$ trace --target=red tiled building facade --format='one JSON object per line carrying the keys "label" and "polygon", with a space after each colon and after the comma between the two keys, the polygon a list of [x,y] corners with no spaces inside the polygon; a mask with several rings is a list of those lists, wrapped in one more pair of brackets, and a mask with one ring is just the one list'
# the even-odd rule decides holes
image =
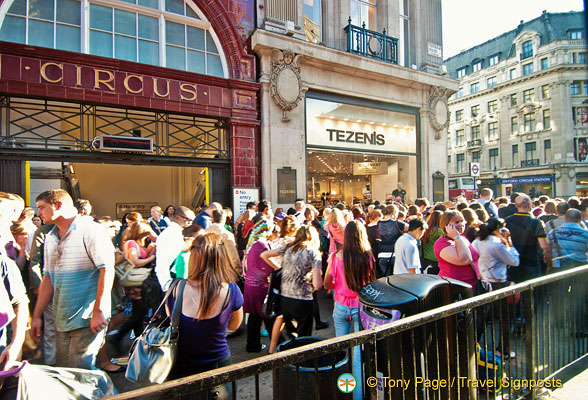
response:
{"label": "red tiled building facade", "polygon": [[[193,4],[205,18],[203,22],[195,17],[196,28],[188,28],[186,48],[158,45],[168,49],[168,63],[173,61],[170,57],[171,51],[184,51],[188,65],[191,56],[217,60],[222,57],[222,70],[216,76],[120,59],[95,55],[97,51],[92,51],[94,33],[106,34],[90,27],[89,54],[61,50],[56,39],[54,48],[35,46],[29,44],[35,41],[30,26],[41,23],[32,15],[43,11],[29,11],[21,17],[15,7],[9,10],[10,18],[5,19],[4,24],[12,22],[18,25],[25,17],[29,20],[27,42],[0,41],[0,93],[6,99],[13,97],[62,101],[144,111],[204,117],[220,121],[227,131],[228,145],[223,167],[230,168],[230,187],[260,187],[260,162],[258,93],[259,84],[255,82],[255,58],[247,48],[246,40],[253,23],[253,10],[247,1],[226,1],[194,0]],[[0,142],[0,153],[4,159],[54,159],[65,154],[54,149],[29,149],[26,144],[15,147],[5,140]],[[210,27],[206,37],[210,44],[215,34],[219,57],[214,53],[198,53],[190,48],[190,29],[205,32],[198,26],[206,26]],[[114,47],[120,37],[138,43],[142,39],[117,35],[117,18],[133,16],[132,10],[117,10],[115,3],[113,23]],[[216,165],[221,157],[195,157],[191,161],[203,166]],[[157,163],[157,154],[145,155],[125,155],[139,164],[141,159]],[[180,23],[194,13],[187,4],[186,15],[177,17]],[[174,165],[174,159],[186,161],[177,157],[166,157],[165,165]],[[169,26],[182,26],[178,23],[160,23],[162,32]],[[74,159],[84,159],[79,148],[77,153],[68,154]],[[0,10],[6,11],[7,1],[0,0]],[[61,27],[72,28],[54,21],[56,33]],[[94,5],[97,13],[109,9]],[[137,25],[141,29],[139,12]],[[3,33],[3,39],[13,33]],[[61,7],[56,0],[55,7]]]}

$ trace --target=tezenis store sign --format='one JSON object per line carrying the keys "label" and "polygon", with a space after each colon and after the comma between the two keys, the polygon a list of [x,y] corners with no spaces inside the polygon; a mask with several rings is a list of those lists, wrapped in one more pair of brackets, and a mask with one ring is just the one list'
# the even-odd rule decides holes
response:
{"label": "tezenis store sign", "polygon": [[383,134],[379,134],[375,132],[370,133],[349,131],[350,130],[325,129],[329,134],[329,140],[332,141],[350,143],[367,144],[383,146],[385,145],[385,138]]}

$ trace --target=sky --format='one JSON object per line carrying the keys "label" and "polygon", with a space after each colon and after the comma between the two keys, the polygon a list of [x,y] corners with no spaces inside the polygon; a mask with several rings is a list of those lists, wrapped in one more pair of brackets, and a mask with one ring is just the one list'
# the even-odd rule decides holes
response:
{"label": "sky", "polygon": [[584,9],[583,0],[442,0],[443,26],[443,58],[446,59],[464,50],[475,46],[506,32],[516,28],[521,20],[528,21],[540,16],[543,10],[550,12],[557,12],[580,11]]}

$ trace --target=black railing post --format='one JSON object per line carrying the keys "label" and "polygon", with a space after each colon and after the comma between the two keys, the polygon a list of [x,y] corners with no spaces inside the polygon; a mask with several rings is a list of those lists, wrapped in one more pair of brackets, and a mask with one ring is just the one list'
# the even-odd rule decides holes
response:
{"label": "black railing post", "polygon": [[[525,359],[526,367],[525,378],[531,381],[535,379],[536,355],[534,342],[535,338],[535,322],[534,289],[532,286],[529,290],[522,292],[524,311],[524,323]],[[535,390],[531,389],[529,395],[531,400],[535,398]]]}

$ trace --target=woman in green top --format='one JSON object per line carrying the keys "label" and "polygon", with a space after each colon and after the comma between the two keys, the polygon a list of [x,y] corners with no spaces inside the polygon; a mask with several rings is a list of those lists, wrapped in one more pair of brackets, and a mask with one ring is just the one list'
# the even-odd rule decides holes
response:
{"label": "woman in green top", "polygon": [[184,235],[185,246],[178,256],[174,262],[175,273],[177,278],[186,279],[188,278],[188,268],[191,251],[192,244],[196,236],[204,233],[203,229],[197,225],[190,225],[182,230],[183,237]]}
{"label": "woman in green top", "polygon": [[422,270],[429,274],[438,274],[439,272],[438,261],[434,252],[434,244],[437,239],[443,235],[443,231],[439,226],[439,222],[442,212],[438,210],[434,210],[429,216],[427,220],[428,228],[425,232],[421,240],[421,262]]}

